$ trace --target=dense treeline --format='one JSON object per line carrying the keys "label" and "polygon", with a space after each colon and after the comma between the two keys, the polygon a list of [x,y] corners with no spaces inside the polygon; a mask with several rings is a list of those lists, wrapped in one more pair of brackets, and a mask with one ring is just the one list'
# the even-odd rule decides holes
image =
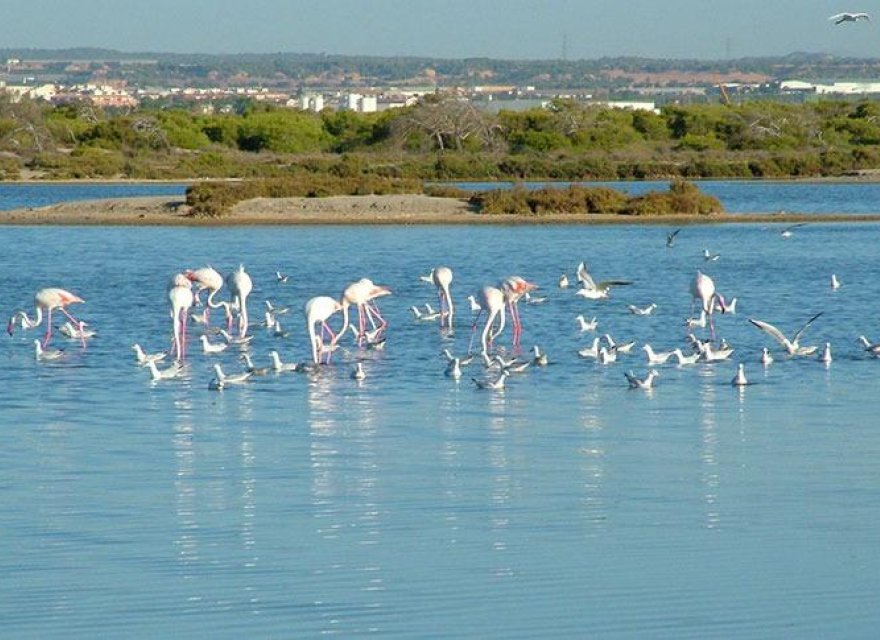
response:
{"label": "dense treeline", "polygon": [[126,113],[106,113],[84,104],[52,107],[32,102],[0,102],[0,177],[175,179],[273,177],[301,174],[325,174],[346,178],[365,176],[430,179],[540,179],[563,180],[725,177],[790,177],[833,176],[880,168],[880,107],[877,103],[819,102],[797,105],[757,102],[734,105],[670,105],[659,113],[612,109],[559,100],[544,108],[490,114],[452,96],[435,95],[414,106],[372,114],[327,111],[318,114],[245,103],[233,113],[205,113],[147,108]]}
{"label": "dense treeline", "polygon": [[316,79],[334,79],[364,86],[427,82],[431,78],[439,78],[444,86],[468,86],[481,77],[491,78],[492,84],[535,85],[541,88],[600,88],[613,86],[613,70],[634,73],[672,72],[722,74],[761,74],[769,77],[820,80],[836,77],[870,80],[877,77],[880,61],[876,58],[841,57],[822,54],[799,53],[774,57],[754,57],[718,60],[683,59],[656,59],[636,57],[606,57],[597,59],[551,60],[506,60],[486,58],[449,59],[420,57],[357,56],[299,53],[239,54],[215,54],[134,53],[90,48],[61,50],[0,49],[0,59],[44,60],[45,70],[66,82],[87,80],[80,69],[69,70],[68,61],[92,61],[94,68],[140,86],[168,86],[169,81],[181,80],[183,84],[197,84],[198,80],[216,76],[249,80],[266,87],[275,84],[289,86],[291,81],[308,83]]}

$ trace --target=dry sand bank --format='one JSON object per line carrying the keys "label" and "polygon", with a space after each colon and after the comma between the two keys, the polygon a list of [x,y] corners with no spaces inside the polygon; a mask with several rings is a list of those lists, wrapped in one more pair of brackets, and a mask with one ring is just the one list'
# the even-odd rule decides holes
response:
{"label": "dry sand bank", "polygon": [[424,224],[657,224],[667,225],[753,222],[757,223],[832,222],[880,222],[880,214],[747,214],[704,216],[673,216],[641,217],[587,214],[532,215],[482,215],[473,211],[465,200],[417,195],[389,195],[385,196],[341,196],[322,198],[255,199],[239,203],[226,217],[210,219],[190,217],[183,197],[147,197],[68,202],[45,207],[0,211],[0,225],[54,225],[223,226],[321,224],[341,225]]}

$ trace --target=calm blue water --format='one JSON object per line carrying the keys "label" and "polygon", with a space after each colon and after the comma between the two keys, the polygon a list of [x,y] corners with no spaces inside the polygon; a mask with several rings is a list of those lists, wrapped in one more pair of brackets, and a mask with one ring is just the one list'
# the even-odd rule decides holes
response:
{"label": "calm blue water", "polygon": [[[3,227],[0,237],[0,299],[5,312],[30,304],[35,289],[63,285],[87,300],[73,311],[100,332],[85,351],[56,335],[69,356],[58,363],[35,363],[30,342],[40,329],[0,340],[0,616],[4,638],[63,637],[427,637],[780,638],[873,637],[880,620],[876,597],[880,582],[876,523],[880,509],[877,361],[866,358],[856,342],[859,333],[880,341],[875,261],[880,225],[815,224],[796,230],[788,240],[759,225],[687,227],[672,250],[664,248],[665,229],[636,227],[229,228],[205,229]],[[153,384],[134,364],[130,346],[136,340],[153,350],[167,346],[170,327],[165,289],[170,274],[209,262],[226,273],[243,261],[255,281],[250,310],[258,321],[265,298],[295,309],[281,320],[293,335],[281,340],[254,326],[253,357],[262,365],[273,347],[287,360],[305,360],[308,348],[299,308],[313,294],[337,295],[350,280],[367,275],[395,290],[380,306],[391,323],[386,351],[364,353],[349,345],[321,375],[283,374],[219,393],[207,390],[213,360],[193,349],[186,379]],[[575,315],[598,316],[601,331],[664,349],[683,344],[689,280],[702,267],[722,292],[739,300],[738,314],[717,317],[718,332],[733,344],[753,384],[740,391],[730,387],[735,362],[680,368],[666,364],[652,393],[627,390],[623,371],[647,369],[641,352],[605,368],[575,355],[591,335],[576,333]],[[513,272],[537,281],[548,302],[522,308],[525,348],[540,343],[554,364],[513,378],[504,394],[476,390],[470,380],[475,364],[458,384],[443,376],[442,347],[464,353],[470,337],[466,295]],[[813,359],[788,360],[772,345],[778,361],[764,372],[757,361],[760,348],[773,343],[745,320],[757,316],[790,332],[818,310],[826,313],[805,334],[804,343],[831,343],[836,358],[828,369]],[[435,324],[412,321],[409,305],[435,301],[433,288],[417,279],[438,263],[455,268],[454,297],[460,308],[455,337],[443,339]],[[584,259],[597,278],[634,279],[605,302],[585,301],[554,285]],[[353,362],[363,357],[369,378],[359,384],[348,378]],[[633,317],[625,306],[658,302],[654,316]],[[216,357],[228,371],[238,370],[237,353]],[[719,262],[703,263],[703,247],[723,254]],[[277,284],[275,269],[291,273],[291,284]],[[833,271],[844,284],[834,293],[827,283]]]}
{"label": "calm blue water", "polygon": [[29,207],[41,207],[68,201],[74,201],[126,197],[184,195],[186,184],[164,183],[0,183],[0,210],[8,210]]}
{"label": "calm blue water", "polygon": [[[864,182],[813,182],[791,181],[785,182],[763,181],[719,181],[707,180],[697,182],[701,190],[720,199],[726,210],[731,213],[774,213],[782,211],[793,213],[878,213],[880,199],[880,183]],[[590,187],[603,186],[614,188],[635,195],[640,195],[652,190],[667,191],[669,185],[668,181],[646,181],[642,182],[598,182],[580,183]],[[480,190],[510,187],[511,183],[485,182],[459,183],[462,188]],[[527,183],[528,188],[552,186],[566,187],[568,183]]]}

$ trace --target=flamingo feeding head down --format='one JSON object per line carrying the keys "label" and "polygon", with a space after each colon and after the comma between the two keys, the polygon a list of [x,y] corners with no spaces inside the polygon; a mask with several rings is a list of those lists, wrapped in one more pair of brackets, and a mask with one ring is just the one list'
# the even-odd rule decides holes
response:
{"label": "flamingo feeding head down", "polygon": [[501,289],[504,295],[504,299],[508,306],[510,313],[513,330],[513,345],[518,347],[521,341],[522,325],[518,309],[518,301],[525,295],[537,289],[537,285],[526,280],[519,276],[508,276],[501,284]]}
{"label": "flamingo feeding head down", "polygon": [[[324,351],[324,338],[325,334],[329,337],[332,347],[337,342],[338,337],[332,330],[327,321],[335,313],[343,309],[343,305],[335,299],[328,296],[317,296],[308,300],[304,306],[303,311],[306,321],[312,354],[313,363],[320,364]],[[320,334],[315,331],[315,326],[319,322],[321,326]],[[329,362],[331,351],[327,351],[327,362]]]}
{"label": "flamingo feeding head down", "polygon": [[[482,289],[480,296],[481,314],[484,309],[488,314],[485,326],[481,335],[481,344],[483,353],[488,353],[489,348],[493,340],[499,336],[504,329],[505,321],[505,295],[502,290],[491,286],[487,286]],[[493,331],[492,327],[496,317],[500,317],[498,329]]]}
{"label": "flamingo feeding head down", "polygon": [[171,304],[171,310],[173,334],[173,343],[176,361],[182,360],[185,354],[186,346],[186,339],[187,317],[194,300],[190,279],[185,274],[176,274],[171,280],[168,290],[168,297]]}
{"label": "flamingo feeding head down", "polygon": [[[13,335],[16,323],[20,322],[24,329],[31,329],[40,325],[43,320],[43,313],[46,312],[46,332],[42,347],[48,345],[52,332],[51,314],[53,310],[58,309],[78,327],[80,322],[68,312],[66,307],[71,304],[85,302],[80,297],[64,289],[58,288],[45,288],[37,291],[34,298],[35,310],[35,316],[32,320],[24,311],[18,311],[13,314],[7,325],[8,334]],[[83,348],[86,342],[83,338]]]}
{"label": "flamingo feeding head down", "polygon": [[387,322],[382,316],[374,299],[392,294],[390,289],[384,286],[375,284],[369,278],[362,278],[346,287],[342,294],[341,303],[343,314],[343,326],[336,340],[343,335],[348,328],[349,320],[349,307],[353,305],[358,309],[358,342],[363,343],[367,331],[367,320],[370,324],[376,341],[381,340],[382,333],[387,327]]}
{"label": "flamingo feeding head down", "polygon": [[242,338],[246,335],[248,328],[248,313],[246,304],[247,298],[250,294],[253,288],[252,279],[241,264],[239,268],[227,276],[226,281],[232,297],[232,304],[237,308],[239,316],[239,337]]}
{"label": "flamingo feeding head down", "polygon": [[206,266],[193,270],[188,270],[183,273],[187,279],[196,284],[197,287],[194,296],[194,303],[197,305],[201,304],[199,297],[201,291],[207,289],[209,292],[206,304],[206,310],[205,314],[206,324],[209,317],[209,310],[219,308],[224,305],[218,302],[214,302],[214,297],[222,287],[224,282],[223,276],[211,266]]}
{"label": "flamingo feeding head down", "polygon": [[450,288],[453,278],[452,268],[441,266],[432,270],[432,280],[438,291],[440,311],[440,324],[441,328],[445,327],[451,329],[453,325],[454,307],[450,293]]}

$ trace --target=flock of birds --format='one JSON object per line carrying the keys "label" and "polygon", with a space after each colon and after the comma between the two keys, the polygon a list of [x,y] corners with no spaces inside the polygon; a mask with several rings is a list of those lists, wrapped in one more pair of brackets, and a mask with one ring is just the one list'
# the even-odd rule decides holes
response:
{"label": "flock of birds", "polygon": [[[215,360],[209,388],[216,390],[249,382],[255,377],[272,373],[320,371],[330,360],[349,330],[358,350],[384,350],[388,324],[377,303],[393,291],[365,277],[347,285],[340,296],[315,296],[305,302],[302,311],[311,357],[307,362],[283,362],[277,350],[270,351],[270,366],[256,366],[247,350],[254,337],[248,313],[248,299],[254,287],[251,277],[242,265],[224,277],[211,266],[175,273],[166,290],[171,321],[168,351],[148,353],[137,342],[133,346],[137,364],[147,369],[153,381],[182,377],[188,353],[190,326],[202,327],[199,343],[203,354],[209,357],[231,349],[239,351],[244,369],[228,374]],[[519,305],[542,305],[549,297],[536,295],[537,285],[515,274],[468,297],[472,329],[467,352],[459,356],[444,348],[445,375],[457,381],[471,364],[483,365],[483,374],[470,377],[477,388],[500,391],[509,376],[549,364],[549,357],[536,345],[527,358],[522,355],[523,324]],[[690,282],[691,314],[684,321],[687,346],[659,352],[647,342],[641,346],[648,369],[642,376],[628,370],[624,376],[630,389],[652,389],[660,373],[656,368],[671,362],[681,366],[728,361],[736,350],[716,334],[716,314],[736,314],[737,298],[722,295],[709,275],[698,269]],[[62,288],[44,288],[35,293],[33,316],[22,310],[14,312],[8,322],[8,333],[46,325],[43,340],[34,340],[35,358],[39,361],[61,360],[66,352],[49,347],[53,332],[53,314],[61,314],[66,319],[59,331],[69,339],[79,341],[83,348],[97,333],[68,310],[84,299]],[[439,303],[436,310],[429,304],[411,307],[414,322],[438,323],[442,333],[452,334],[456,309],[452,295],[453,269],[440,265],[419,278],[436,289]],[[790,337],[767,321],[749,317],[748,322],[774,340],[790,358],[815,357],[827,365],[832,361],[831,347],[802,344],[805,331],[824,314],[813,313]],[[617,342],[607,332],[576,352],[578,356],[608,366],[634,351],[635,341]],[[634,284],[628,279],[595,280],[582,261],[575,270],[576,296],[588,300],[606,300],[615,288]],[[268,301],[260,326],[277,337],[288,337],[278,318],[291,310]],[[580,335],[598,332],[599,321],[579,314],[574,320]],[[627,310],[635,316],[650,316],[658,307],[653,302],[645,306],[627,305]],[[731,384],[738,387],[748,386],[744,362],[739,362]],[[880,347],[861,335],[860,341],[867,354],[880,357]],[[512,357],[498,343],[508,325],[511,331]],[[354,380],[363,380],[367,374],[359,357],[350,375]],[[766,368],[774,362],[769,348],[763,347],[759,363]],[[573,288],[567,272],[561,275],[557,283],[559,290]],[[781,235],[786,239],[805,222],[782,228]],[[679,229],[666,236],[666,247],[674,248]],[[710,264],[721,257],[706,250],[702,259]],[[276,271],[278,285],[288,283],[289,276]],[[831,274],[831,289],[839,289],[841,282]],[[698,338],[694,332],[706,329],[708,337]],[[338,314],[342,318],[337,329],[332,328]],[[216,324],[213,316],[222,313],[222,319]],[[222,301],[224,286],[228,293]]]}

